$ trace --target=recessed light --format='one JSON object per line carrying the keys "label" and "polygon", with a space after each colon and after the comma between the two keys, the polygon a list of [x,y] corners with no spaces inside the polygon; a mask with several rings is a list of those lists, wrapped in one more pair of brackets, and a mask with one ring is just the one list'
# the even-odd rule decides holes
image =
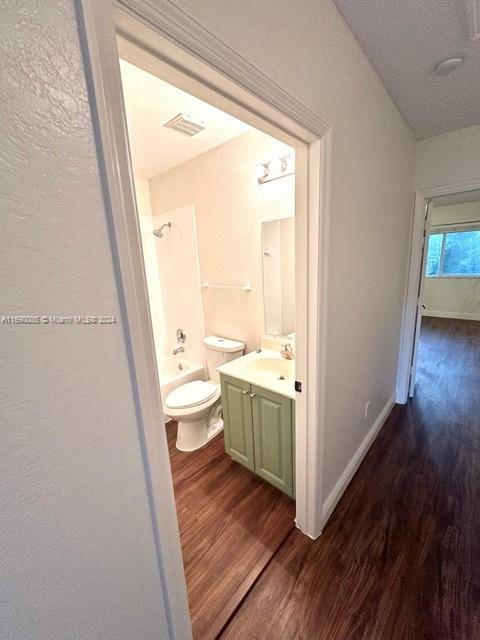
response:
{"label": "recessed light", "polygon": [[434,68],[434,74],[440,76],[446,75],[450,73],[459,67],[464,63],[464,56],[455,56],[442,61],[437,64]]}

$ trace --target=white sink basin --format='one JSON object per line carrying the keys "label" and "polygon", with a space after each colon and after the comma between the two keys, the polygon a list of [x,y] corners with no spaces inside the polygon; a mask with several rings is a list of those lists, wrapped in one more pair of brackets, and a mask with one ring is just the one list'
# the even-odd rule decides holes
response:
{"label": "white sink basin", "polygon": [[245,369],[250,373],[266,378],[281,380],[293,379],[295,376],[295,364],[294,360],[289,360],[277,358],[254,358],[245,363]]}
{"label": "white sink basin", "polygon": [[279,352],[269,349],[262,349],[260,353],[256,352],[251,352],[243,356],[230,361],[217,368],[217,372],[263,388],[295,400],[295,360],[287,360],[280,357]]}

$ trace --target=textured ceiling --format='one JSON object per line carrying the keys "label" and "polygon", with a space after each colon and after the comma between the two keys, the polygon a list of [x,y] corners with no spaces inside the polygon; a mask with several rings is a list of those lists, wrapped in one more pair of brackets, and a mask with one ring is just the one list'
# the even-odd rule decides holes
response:
{"label": "textured ceiling", "polygon": [[[135,177],[149,179],[178,165],[247,131],[249,126],[233,117],[139,68],[121,59],[120,65],[133,167]],[[205,129],[191,138],[162,126],[179,113],[189,114],[196,122],[203,122]]]}
{"label": "textured ceiling", "polygon": [[[419,139],[428,137],[480,123],[480,39],[469,43],[465,0],[334,0],[341,12],[399,108]],[[441,60],[459,54],[465,55],[465,65],[446,76],[441,77],[433,75],[433,68]]]}

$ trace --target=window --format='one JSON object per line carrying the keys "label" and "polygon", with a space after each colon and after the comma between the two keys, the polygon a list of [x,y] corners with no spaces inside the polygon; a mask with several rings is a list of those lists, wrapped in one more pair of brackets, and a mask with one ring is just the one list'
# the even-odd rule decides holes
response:
{"label": "window", "polygon": [[426,277],[480,277],[480,230],[464,230],[444,233],[432,232],[429,237],[426,270]]}
{"label": "window", "polygon": [[426,274],[428,276],[438,276],[439,274],[441,252],[442,252],[443,239],[444,235],[442,234],[431,234],[429,237]]}

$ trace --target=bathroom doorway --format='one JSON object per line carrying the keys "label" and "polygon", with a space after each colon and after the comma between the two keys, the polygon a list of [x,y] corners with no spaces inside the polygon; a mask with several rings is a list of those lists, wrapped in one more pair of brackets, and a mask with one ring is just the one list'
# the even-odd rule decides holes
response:
{"label": "bathroom doorway", "polygon": [[[216,638],[243,598],[295,525],[294,430],[295,398],[295,149],[163,80],[124,58],[119,58],[151,320],[194,639]],[[120,41],[119,49],[128,57],[130,46]]]}
{"label": "bathroom doorway", "polygon": [[[142,243],[135,211],[133,178],[129,156],[118,56],[239,120],[295,150],[295,402],[290,421],[295,423],[294,440],[295,457],[292,473],[295,490],[295,524],[304,533],[314,538],[319,536],[328,513],[323,512],[322,480],[325,376],[326,362],[326,281],[327,275],[330,148],[330,126],[247,65],[234,52],[226,51],[216,42],[210,51],[200,50],[194,34],[199,25],[187,25],[181,16],[169,15],[170,6],[154,7],[146,16],[142,7],[126,0],[121,3],[96,3],[89,0],[81,0],[79,6],[86,61],[91,80],[90,93],[92,106],[98,125],[99,158],[104,172],[107,209],[111,224],[112,242],[118,259],[117,272],[125,305],[124,322],[127,342],[131,351],[132,383],[138,395],[139,431],[151,504],[155,538],[159,549],[159,565],[171,617],[172,637],[188,637],[190,632],[185,623],[184,583],[166,442],[159,429],[163,416],[158,377],[151,374],[157,367],[146,285]],[[274,401],[256,388],[230,385],[223,395],[233,407],[236,396],[245,400],[255,421],[261,420],[267,407],[274,407],[281,420],[288,421],[288,405]],[[285,172],[284,156],[256,174],[257,185],[273,170]],[[278,376],[277,399],[292,376],[291,364],[287,363]],[[257,473],[268,484],[281,480],[270,473],[267,465]],[[250,367],[269,376],[272,371],[270,357],[261,367],[254,363]],[[167,221],[152,230],[166,239],[171,228]],[[229,444],[232,457],[243,455],[237,439]],[[242,284],[245,294],[249,293],[248,282],[224,282],[219,284]],[[284,342],[281,349],[291,355],[292,343]],[[263,412],[254,418],[253,406],[259,403]],[[224,376],[233,378],[231,369],[223,369]],[[219,282],[205,282],[207,290]],[[291,492],[292,484],[289,479],[284,488]],[[262,440],[256,442],[255,451],[260,451]],[[213,51],[224,56],[213,60]],[[202,42],[209,36],[202,32]],[[127,56],[123,46],[131,50]]]}

